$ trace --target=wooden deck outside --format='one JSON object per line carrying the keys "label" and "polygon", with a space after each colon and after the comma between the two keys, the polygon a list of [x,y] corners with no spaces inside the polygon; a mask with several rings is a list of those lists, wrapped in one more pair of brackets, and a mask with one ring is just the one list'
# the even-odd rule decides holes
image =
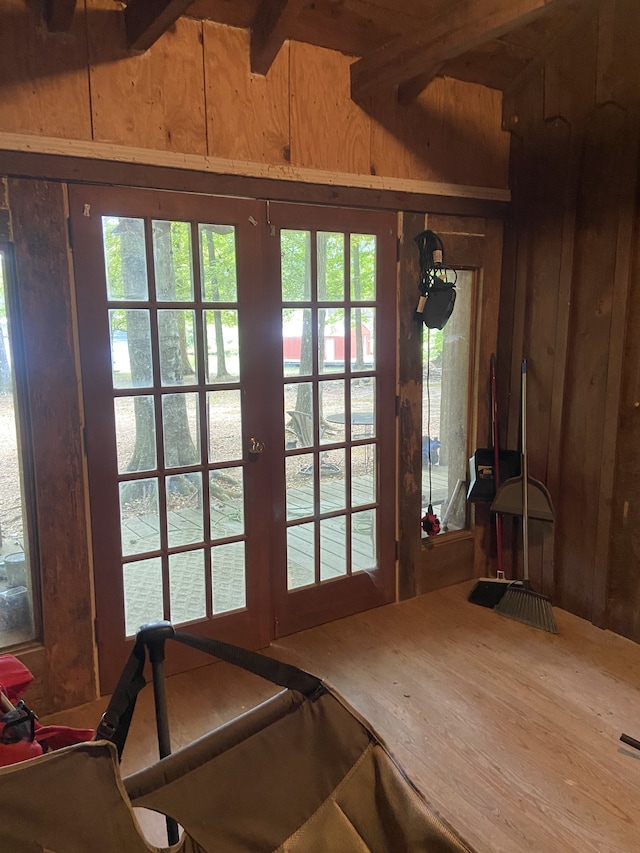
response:
{"label": "wooden deck outside", "polygon": [[[129,564],[125,571],[125,606],[127,633],[134,633],[140,625],[161,618],[163,613],[162,590],[159,561],[151,559]],[[202,549],[182,554],[171,570],[173,622],[186,622],[204,617],[206,613]],[[241,550],[223,545],[224,554],[212,569],[214,613],[223,613],[245,606],[244,558]],[[310,559],[312,538],[311,527],[300,525],[290,528],[288,543],[289,553],[288,575],[290,588],[303,586],[313,582],[313,565]],[[122,527],[122,536],[128,552],[143,553],[157,548],[159,525],[158,516],[148,514],[125,518]],[[202,541],[202,511],[196,508],[186,507],[167,513],[169,541],[172,546],[194,544]],[[353,571],[364,570],[375,566],[375,541],[372,515],[366,511],[353,523]],[[221,538],[241,534],[243,530],[241,502],[230,497],[227,503],[216,502],[212,512],[212,526],[214,535]],[[338,531],[331,542],[328,535],[323,542],[321,578],[327,580],[345,573],[344,545]],[[310,514],[313,503],[313,492],[310,482],[288,491],[288,506],[291,518]],[[322,498],[323,512],[344,508],[344,480],[338,477],[322,479]],[[434,504],[447,500],[447,471],[446,467],[434,466],[432,474]],[[354,505],[371,503],[369,478],[353,478]]]}

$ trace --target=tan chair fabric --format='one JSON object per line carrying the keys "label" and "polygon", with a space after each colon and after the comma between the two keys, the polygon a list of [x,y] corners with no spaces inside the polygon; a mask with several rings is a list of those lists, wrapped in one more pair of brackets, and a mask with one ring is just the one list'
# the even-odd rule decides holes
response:
{"label": "tan chair fabric", "polygon": [[404,776],[375,735],[330,691],[311,701],[292,691],[285,691],[241,717],[144,770],[121,781],[115,748],[106,742],[83,744],[0,770],[0,850],[15,853],[144,853],[155,849],[141,838],[131,805],[149,808],[174,817],[185,830],[175,850],[184,853],[400,853],[458,853],[471,850],[430,808]]}

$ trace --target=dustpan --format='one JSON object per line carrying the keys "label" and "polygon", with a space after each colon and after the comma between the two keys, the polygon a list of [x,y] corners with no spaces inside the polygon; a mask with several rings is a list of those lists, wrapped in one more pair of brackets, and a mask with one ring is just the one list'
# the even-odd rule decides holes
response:
{"label": "dustpan", "polygon": [[[511,477],[503,482],[496,491],[495,497],[491,505],[491,511],[498,513],[522,516],[524,512],[524,505],[527,504],[527,517],[544,521],[554,521],[554,512],[550,494],[546,486],[540,481],[528,475],[526,463],[526,448],[524,440],[521,452],[521,471],[519,475]],[[526,391],[526,360],[522,361],[522,393],[523,401],[522,424],[523,438],[526,434],[526,413],[525,409]],[[527,484],[526,495],[524,485],[525,479]]]}
{"label": "dustpan", "polygon": [[[490,509],[494,512],[521,516],[523,512],[523,477],[521,475],[507,480],[499,487]],[[554,521],[554,512],[549,491],[541,481],[528,476],[527,481],[528,517],[534,519],[545,521]]]}

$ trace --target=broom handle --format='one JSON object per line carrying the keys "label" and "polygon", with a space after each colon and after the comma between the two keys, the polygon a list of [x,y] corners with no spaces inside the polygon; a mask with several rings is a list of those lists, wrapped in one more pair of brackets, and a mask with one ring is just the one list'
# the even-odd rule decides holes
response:
{"label": "broom handle", "polygon": [[527,384],[527,364],[526,359],[522,360],[522,389],[521,393],[522,399],[521,427],[522,433],[522,470],[523,494],[522,498],[523,510],[522,532],[523,534],[523,552],[524,580],[528,581],[529,577],[528,530],[528,476],[526,410],[527,396],[526,392]]}
{"label": "broom handle", "polygon": [[[494,460],[494,478],[495,492],[497,493],[500,483],[499,460],[499,441],[496,373],[495,355],[492,353],[490,365],[491,404],[492,437]],[[502,548],[502,519],[501,515],[498,511],[495,515],[496,538],[497,550],[497,579],[504,579],[504,574]]]}

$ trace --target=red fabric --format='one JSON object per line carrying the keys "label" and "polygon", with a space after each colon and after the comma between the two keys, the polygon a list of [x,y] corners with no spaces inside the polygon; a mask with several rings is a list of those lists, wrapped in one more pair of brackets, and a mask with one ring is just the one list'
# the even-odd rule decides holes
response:
{"label": "red fabric", "polygon": [[4,693],[14,705],[21,697],[33,680],[34,676],[30,671],[22,662],[12,655],[2,655],[0,658],[0,691]]}
{"label": "red fabric", "polygon": [[47,751],[47,748],[53,750],[81,742],[92,740],[96,731],[92,729],[86,729],[76,728],[60,725],[41,726],[36,721],[35,728],[35,741],[43,745],[43,751]]}
{"label": "red fabric", "polygon": [[[0,743],[0,767],[33,758],[46,752],[81,742],[92,740],[94,736],[94,730],[57,725],[43,726],[35,721],[35,737],[34,741],[22,740],[8,744]],[[12,655],[1,655],[0,660],[0,691],[14,704],[18,702],[34,678],[29,669]],[[0,721],[0,737],[5,725]],[[0,714],[4,713],[6,709],[1,709]]]}

